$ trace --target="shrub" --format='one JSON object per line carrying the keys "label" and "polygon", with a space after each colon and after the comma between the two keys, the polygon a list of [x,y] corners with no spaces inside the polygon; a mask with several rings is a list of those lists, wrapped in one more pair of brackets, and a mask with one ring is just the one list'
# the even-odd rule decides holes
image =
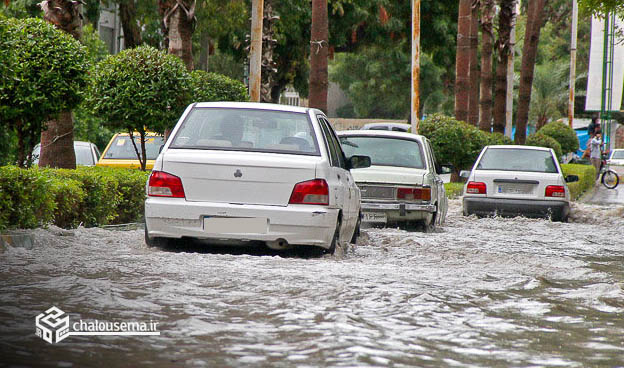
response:
{"label": "shrub", "polygon": [[488,142],[487,145],[512,145],[513,141],[508,137],[503,134],[498,132],[493,132],[495,133],[486,133],[488,138]]}
{"label": "shrub", "polygon": [[117,180],[118,184],[118,199],[115,211],[116,216],[113,222],[119,224],[135,222],[143,218],[144,213],[145,185],[150,173],[138,170],[130,169],[106,168],[99,168],[97,169],[105,175],[109,175]]}
{"label": "shrub", "polygon": [[[167,129],[172,128],[177,120],[191,100],[190,76],[181,60],[175,56],[148,46],[142,46],[125,50],[116,55],[109,56],[97,65],[93,73],[93,82],[90,86],[86,102],[95,115],[102,117],[107,122],[107,126],[113,130],[122,130],[132,132],[138,132],[141,137],[141,145],[140,152],[144,152],[145,132],[149,130],[162,134]],[[141,160],[141,169],[145,170],[145,154]]]}
{"label": "shrub", "polygon": [[215,73],[210,73],[200,70],[196,70],[191,73],[192,100],[196,102],[236,101],[248,101],[249,97],[245,85],[239,81],[230,78],[226,76]]}
{"label": "shrub", "polygon": [[0,167],[0,230],[8,228],[33,228],[47,224],[52,221],[55,207],[55,194],[49,190],[50,185],[50,181],[36,169],[28,170],[21,169],[13,166]]}
{"label": "shrub", "polygon": [[78,212],[78,218],[70,221],[73,225],[77,222],[82,224],[87,227],[107,224],[113,222],[117,216],[116,209],[120,199],[118,192],[118,182],[115,177],[96,167],[80,167],[76,170],[60,169],[47,169],[41,170],[47,176],[78,181],[86,194],[83,201],[80,202]]}
{"label": "shrub", "polygon": [[447,198],[456,198],[462,195],[463,193],[464,183],[445,183],[444,185],[446,193]]}
{"label": "shrub", "polygon": [[590,189],[594,186],[596,173],[595,169],[592,165],[570,164],[561,165],[564,176],[571,175],[575,175],[579,176],[579,182],[568,183],[567,185],[570,192],[571,199],[575,200],[581,196],[585,192]]}
{"label": "shrub", "polygon": [[526,145],[531,146],[536,146],[541,147],[552,148],[555,152],[557,158],[560,159],[562,155],[561,145],[553,138],[549,136],[538,133],[530,134],[526,141]]}
{"label": "shrub", "polygon": [[57,226],[64,228],[70,228],[77,227],[81,221],[81,206],[85,199],[86,193],[79,181],[71,179],[49,177],[50,190],[53,194],[56,205],[53,215],[53,223]]}
{"label": "shrub", "polygon": [[434,151],[439,162],[444,163],[451,163],[454,167],[453,180],[457,180],[459,171],[470,168],[478,156],[483,147],[488,144],[489,138],[487,134],[473,126],[446,116],[437,114],[432,114],[420,124],[419,133],[430,139]]}
{"label": "shrub", "polygon": [[21,169],[11,166],[0,167],[0,230],[7,228],[34,228],[52,223],[60,227],[69,228],[80,225],[91,226],[136,222],[142,218],[145,187],[145,183],[149,174],[141,171],[126,169],[91,167],[80,167],[76,170],[54,169]]}
{"label": "shrub", "polygon": [[564,123],[559,121],[555,121],[547,124],[542,127],[537,133],[539,133],[550,137],[554,139],[559,143],[561,148],[561,152],[564,154],[577,151],[579,148],[579,142],[576,134],[574,130],[568,125]]}

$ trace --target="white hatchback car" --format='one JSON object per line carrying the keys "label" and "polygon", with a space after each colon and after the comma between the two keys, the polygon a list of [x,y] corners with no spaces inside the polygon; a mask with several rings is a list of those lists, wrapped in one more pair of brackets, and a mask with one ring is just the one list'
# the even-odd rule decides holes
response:
{"label": "white hatchback car", "polygon": [[552,149],[542,147],[511,145],[502,145],[498,146],[487,146],[482,150],[471,172],[463,171],[459,174],[468,180],[464,188],[463,205],[463,215],[475,214],[480,216],[499,215],[505,216],[548,217],[556,221],[566,221],[570,211],[570,197],[566,182],[578,181],[578,176],[572,175],[564,178],[560,165]]}
{"label": "white hatchback car", "polygon": [[376,130],[354,130],[337,132],[346,155],[365,155],[371,158],[371,167],[353,170],[352,173],[362,193],[362,221],[384,225],[388,223],[403,225],[418,222],[424,225],[426,230],[443,223],[446,216],[448,205],[443,182],[440,176],[442,168],[436,164],[434,155],[428,139],[419,135],[401,132]]}
{"label": "white hatchback car", "polygon": [[228,245],[242,245],[257,241],[263,242],[271,249],[286,249],[296,245],[308,245],[317,246],[333,252],[338,241],[354,240],[359,222],[360,192],[351,176],[350,169],[370,165],[370,158],[359,156],[346,160],[338,140],[326,116],[320,110],[281,105],[250,103],[220,103],[194,103],[187,108],[176,125],[157,159],[147,184],[147,198],[145,202],[146,241],[148,245],[161,244],[184,237],[209,240]]}

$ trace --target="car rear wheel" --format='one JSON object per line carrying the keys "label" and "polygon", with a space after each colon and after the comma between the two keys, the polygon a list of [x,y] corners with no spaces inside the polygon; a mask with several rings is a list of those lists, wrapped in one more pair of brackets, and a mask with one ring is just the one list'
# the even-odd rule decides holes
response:
{"label": "car rear wheel", "polygon": [[358,237],[360,236],[361,226],[361,220],[362,216],[361,211],[358,216],[358,218],[354,231],[353,235],[350,242],[352,244],[356,244],[357,242]]}
{"label": "car rear wheel", "polygon": [[335,252],[337,245],[338,241],[339,243],[340,225],[342,224],[338,220],[335,232],[330,246],[325,252],[327,254],[333,255]]}
{"label": "car rear wheel", "polygon": [[149,247],[161,247],[159,248],[167,247],[173,245],[177,239],[162,238],[150,237],[148,233],[147,225],[145,225],[145,234],[144,232],[145,240],[145,244]]}

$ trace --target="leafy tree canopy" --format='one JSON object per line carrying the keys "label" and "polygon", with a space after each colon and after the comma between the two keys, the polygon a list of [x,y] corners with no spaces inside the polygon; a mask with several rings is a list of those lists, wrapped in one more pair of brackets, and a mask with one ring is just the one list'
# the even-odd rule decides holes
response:
{"label": "leafy tree canopy", "polygon": [[98,64],[93,72],[93,82],[90,86],[87,101],[94,114],[101,116],[106,119],[108,125],[113,129],[143,131],[147,128],[152,131],[161,133],[173,126],[190,100],[190,77],[186,70],[184,65],[178,57],[148,46],[141,46],[134,49],[129,49],[108,57]]}
{"label": "leafy tree canopy", "polygon": [[615,12],[622,14],[624,14],[624,2],[621,0],[579,0],[579,7],[582,11],[597,15],[603,15]]}
{"label": "leafy tree canopy", "polygon": [[559,121],[546,124],[536,133],[548,136],[556,140],[560,145],[561,152],[565,154],[571,152],[576,152],[579,148],[579,142],[577,136],[575,132],[569,125]]}
{"label": "leafy tree canopy", "polygon": [[27,164],[26,159],[38,139],[44,121],[60,112],[74,108],[82,99],[82,92],[87,83],[88,58],[84,47],[70,36],[58,30],[42,20],[33,18],[21,19],[0,17],[0,74],[2,78],[0,85],[0,125],[4,125],[18,137],[17,152],[17,161],[19,165]]}
{"label": "leafy tree canopy", "polygon": [[230,78],[226,76],[215,73],[210,73],[200,70],[191,71],[191,81],[193,101],[198,102],[234,101],[248,101],[249,99],[246,86],[241,82]]}
{"label": "leafy tree canopy", "polygon": [[38,125],[58,112],[73,109],[82,99],[82,91],[87,83],[88,60],[85,48],[77,41],[42,20],[32,18],[20,20],[13,18],[0,20],[3,35],[0,39],[0,53],[3,82],[0,86],[0,120],[9,121],[17,119]]}

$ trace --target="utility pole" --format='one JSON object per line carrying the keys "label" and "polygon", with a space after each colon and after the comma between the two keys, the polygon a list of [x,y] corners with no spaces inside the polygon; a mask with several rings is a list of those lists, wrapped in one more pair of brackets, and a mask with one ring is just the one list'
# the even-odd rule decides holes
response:
{"label": "utility pole", "polygon": [[568,113],[569,125],[572,129],[573,126],[574,114],[575,81],[576,77],[576,64],[577,42],[578,9],[577,0],[572,0],[573,5],[572,16],[571,34],[570,61],[570,69],[569,90]]}
{"label": "utility pole", "polygon": [[419,127],[419,119],[418,115],[419,111],[419,100],[420,96],[419,89],[420,59],[420,0],[412,0],[412,67],[411,102],[411,132],[417,135]]}
{"label": "utility pole", "polygon": [[251,34],[250,60],[249,75],[249,86],[250,98],[252,102],[260,102],[261,72],[262,46],[263,14],[264,0],[252,0],[252,11]]}
{"label": "utility pole", "polygon": [[514,61],[515,55],[516,33],[516,20],[519,14],[520,8],[519,2],[517,2],[514,7],[513,22],[510,33],[510,41],[509,43],[510,51],[507,62],[507,79],[506,102],[506,114],[505,135],[510,138],[512,138],[513,122],[513,99],[514,77]]}

